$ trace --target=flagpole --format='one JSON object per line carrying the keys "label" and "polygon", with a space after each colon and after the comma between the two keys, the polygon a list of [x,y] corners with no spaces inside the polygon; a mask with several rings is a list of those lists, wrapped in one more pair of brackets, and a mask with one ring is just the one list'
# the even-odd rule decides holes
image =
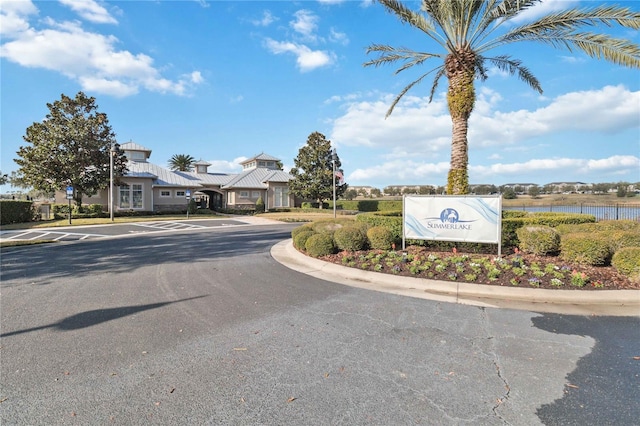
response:
{"label": "flagpole", "polygon": [[337,157],[336,150],[337,149],[333,148],[332,153],[333,179],[333,214],[334,220],[336,217],[336,161]]}

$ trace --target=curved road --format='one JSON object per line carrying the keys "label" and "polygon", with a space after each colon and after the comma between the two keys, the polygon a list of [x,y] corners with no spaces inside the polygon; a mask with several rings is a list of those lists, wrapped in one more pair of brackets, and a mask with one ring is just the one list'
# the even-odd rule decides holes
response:
{"label": "curved road", "polygon": [[1,262],[0,385],[0,425],[115,424],[200,425],[204,424],[351,425],[497,425],[640,424],[640,318],[567,316],[456,305],[350,288],[301,274],[276,263],[269,254],[270,246],[289,237],[293,224],[205,228],[123,238],[103,239],[2,250]]}

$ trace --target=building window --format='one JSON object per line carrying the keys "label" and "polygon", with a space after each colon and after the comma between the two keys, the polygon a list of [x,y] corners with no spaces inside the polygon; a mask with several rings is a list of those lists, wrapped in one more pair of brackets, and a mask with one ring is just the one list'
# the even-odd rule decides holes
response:
{"label": "building window", "polygon": [[239,197],[242,198],[249,198],[249,191],[239,191]]}
{"label": "building window", "polygon": [[289,207],[289,192],[287,187],[274,187],[274,207]]}
{"label": "building window", "polygon": [[143,194],[142,185],[140,184],[133,184],[132,187],[132,207],[135,209],[139,209],[143,208]]}
{"label": "building window", "polygon": [[144,152],[136,151],[132,151],[131,154],[131,159],[135,161],[144,161],[146,158]]}
{"label": "building window", "polygon": [[130,205],[130,189],[129,185],[125,184],[122,184],[119,188],[119,208],[120,208],[124,209],[132,207]]}
{"label": "building window", "polygon": [[161,190],[160,193],[160,197],[169,197],[171,196],[171,192],[168,190]]}
{"label": "building window", "polygon": [[258,191],[252,191],[252,198],[255,198],[256,199],[260,197],[260,192]]}
{"label": "building window", "polygon": [[185,191],[183,190],[177,190],[176,193],[176,197],[185,197],[186,195]]}
{"label": "building window", "polygon": [[143,184],[136,184],[130,185],[124,184],[119,187],[119,208],[124,209],[143,209]]}

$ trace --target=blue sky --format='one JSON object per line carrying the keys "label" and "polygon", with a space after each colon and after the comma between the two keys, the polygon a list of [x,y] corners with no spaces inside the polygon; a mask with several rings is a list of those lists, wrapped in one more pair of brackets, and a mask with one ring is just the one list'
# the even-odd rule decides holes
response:
{"label": "blue sky", "polygon": [[[367,46],[375,43],[439,53],[439,47],[414,29],[402,25],[379,4],[368,1],[190,1],[97,1],[93,0],[25,1],[0,0],[1,145],[0,169],[4,174],[18,169],[13,160],[28,126],[45,118],[48,104],[65,95],[73,97],[80,90],[97,99],[99,111],[105,112],[120,144],[131,140],[152,150],[150,161],[164,166],[173,154],[188,154],[212,163],[211,172],[240,172],[239,161],[263,152],[281,158],[287,170],[312,131],[321,132],[335,145],[349,185],[370,185],[381,189],[389,185],[445,185],[449,165],[451,124],[444,97],[445,79],[432,103],[428,103],[430,79],[412,89],[387,120],[385,114],[393,98],[409,83],[439,63],[393,75],[397,67],[365,68]],[[471,183],[501,184],[518,182],[544,184],[557,181],[604,182],[640,182],[640,72],[591,59],[581,53],[530,44],[512,44],[504,51],[521,60],[543,84],[542,96],[517,79],[492,69],[488,81],[476,83],[477,103],[470,120],[469,171]],[[600,4],[594,1],[549,0],[536,7],[531,16],[560,8]],[[640,42],[639,32],[615,28],[613,34]],[[638,10],[636,0],[616,3]]]}

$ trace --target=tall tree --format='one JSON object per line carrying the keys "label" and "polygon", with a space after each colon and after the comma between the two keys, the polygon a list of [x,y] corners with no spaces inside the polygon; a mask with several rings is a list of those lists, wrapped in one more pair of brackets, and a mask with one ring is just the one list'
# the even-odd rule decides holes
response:
{"label": "tall tree", "polygon": [[9,176],[6,174],[2,174],[0,170],[0,185],[3,185],[9,182]]}
{"label": "tall tree", "polygon": [[[99,112],[94,97],[88,97],[82,92],[78,92],[74,99],[62,94],[61,99],[47,105],[49,112],[42,122],[35,122],[26,129],[26,135],[22,137],[29,145],[20,147],[17,153],[20,158],[13,160],[20,166],[15,179],[22,184],[31,186],[37,190],[48,192],[62,190],[69,185],[75,187],[74,200],[77,206],[81,207],[83,195],[93,196],[98,190],[108,188],[110,180],[110,151],[115,142],[115,135],[110,125],[106,114]],[[116,153],[114,157],[114,173],[116,177],[121,176],[127,171],[124,153]]]}
{"label": "tall tree", "polygon": [[[575,8],[551,13],[525,24],[517,25],[512,20],[523,12],[542,2],[542,0],[422,0],[421,11],[413,11],[397,0],[377,0],[402,22],[422,32],[440,46],[441,51],[431,53],[377,44],[368,47],[367,53],[380,53],[377,58],[367,62],[365,66],[377,66],[399,62],[403,63],[395,73],[420,65],[431,59],[440,61],[440,65],[423,74],[416,80],[405,87],[393,101],[387,113],[387,118],[404,94],[430,74],[435,73],[430,95],[431,102],[441,77],[445,76],[448,81],[447,100],[452,123],[452,136],[450,170],[448,174],[447,194],[468,194],[468,123],[476,98],[474,83],[475,79],[486,80],[491,65],[511,75],[515,75],[535,90],[542,93],[541,85],[534,75],[519,60],[507,55],[485,56],[488,51],[516,42],[539,42],[570,51],[579,50],[594,58],[607,60],[619,65],[640,68],[640,46],[627,40],[612,37],[606,34],[583,31],[581,27],[602,25],[607,26],[618,25],[636,30],[640,28],[640,13],[623,7],[606,5],[586,8]],[[503,26],[507,26],[506,31],[500,31]]]}
{"label": "tall tree", "polygon": [[168,163],[171,170],[176,171],[192,171],[194,167],[193,164],[196,160],[191,155],[181,154],[177,154],[172,156]]}
{"label": "tall tree", "polygon": [[[324,200],[333,198],[333,168],[333,152],[331,146],[331,141],[327,140],[324,135],[318,132],[314,132],[307,138],[307,144],[300,149],[297,156],[294,160],[294,166],[289,173],[294,177],[289,183],[290,192],[296,196],[305,199],[317,201],[321,209]],[[342,196],[349,186],[336,177],[335,182],[336,197]],[[341,162],[336,153],[335,171],[341,170]]]}

